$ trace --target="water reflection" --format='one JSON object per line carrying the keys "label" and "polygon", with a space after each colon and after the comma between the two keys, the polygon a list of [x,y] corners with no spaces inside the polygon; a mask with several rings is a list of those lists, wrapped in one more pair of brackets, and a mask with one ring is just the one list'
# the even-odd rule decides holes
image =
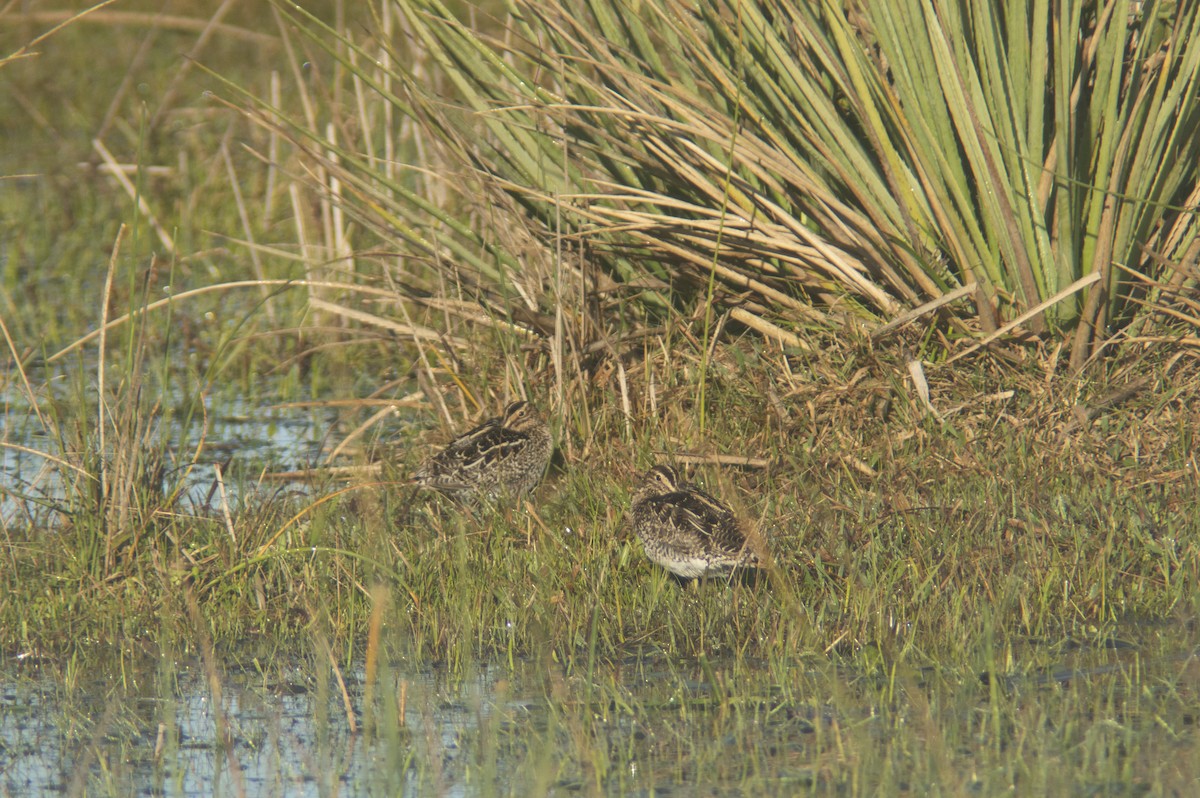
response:
{"label": "water reflection", "polygon": [[122,664],[89,684],[27,664],[0,678],[0,796],[59,794],[176,796],[243,795],[318,796],[343,795],[791,795],[800,792],[872,792],[871,785],[940,783],[950,792],[1011,793],[1018,777],[1032,794],[1087,791],[1121,795],[1170,778],[1194,778],[1184,764],[1200,745],[1194,733],[1200,671],[1194,651],[1149,662],[1137,651],[1097,647],[1058,665],[996,680],[981,680],[979,672],[898,667],[861,674],[824,658],[800,662],[679,662],[659,653],[599,663],[591,675],[553,655],[507,667],[472,665],[452,673],[428,666],[384,669],[368,694],[362,668],[339,673],[301,661],[264,668],[229,665],[210,678],[198,664],[157,663],[144,674]]}
{"label": "water reflection", "polygon": [[[66,696],[60,683],[48,678],[22,678],[0,683],[0,795],[99,794],[182,796],[245,795],[317,796],[343,794],[425,794],[417,770],[411,768],[411,734],[400,744],[395,731],[411,726],[422,730],[421,747],[439,752],[444,783],[440,794],[464,795],[461,769],[456,763],[460,736],[472,732],[496,691],[496,679],[488,669],[453,684],[433,672],[406,674],[400,682],[408,706],[403,722],[377,725],[382,734],[354,734],[339,690],[332,684],[316,685],[309,679],[270,681],[250,671],[226,672],[220,679],[220,706],[215,705],[210,681],[194,666],[166,677],[171,686],[155,694],[129,694],[102,680]],[[344,674],[353,701],[362,703],[361,671]],[[361,727],[362,717],[355,715],[354,726]]]}
{"label": "water reflection", "polygon": [[[213,510],[222,499],[217,489],[217,467],[221,467],[227,501],[235,504],[244,497],[238,495],[239,486],[256,483],[262,473],[300,471],[318,466],[323,456],[321,430],[332,428],[337,420],[322,411],[246,407],[236,401],[222,404],[222,413],[210,412],[199,459],[194,463],[189,462],[198,442],[190,438],[200,434],[170,424],[154,436],[166,435],[165,451],[178,460],[164,463],[156,477],[164,491],[172,490],[179,479],[184,479],[181,507],[200,512]],[[0,517],[11,523],[36,517],[40,508],[63,504],[66,487],[55,461],[60,445],[39,430],[37,417],[31,413],[9,412],[0,447]],[[302,483],[274,482],[266,486],[269,491],[306,489]]]}

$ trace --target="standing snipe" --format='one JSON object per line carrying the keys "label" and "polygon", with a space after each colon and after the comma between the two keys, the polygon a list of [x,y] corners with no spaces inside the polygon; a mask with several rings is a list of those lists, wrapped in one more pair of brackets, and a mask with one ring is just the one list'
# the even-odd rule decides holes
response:
{"label": "standing snipe", "polygon": [[532,405],[524,401],[516,401],[507,406],[502,415],[492,418],[454,440],[425,463],[412,477],[416,484],[441,491],[460,501],[469,502],[479,497],[494,498],[501,492],[519,496],[530,492],[540,481],[550,460],[553,446],[548,426]]}
{"label": "standing snipe", "polygon": [[681,480],[673,467],[660,465],[648,470],[633,497],[632,510],[633,525],[649,559],[681,577],[691,578],[730,571],[739,567],[760,567],[761,560],[729,507],[692,484]]}

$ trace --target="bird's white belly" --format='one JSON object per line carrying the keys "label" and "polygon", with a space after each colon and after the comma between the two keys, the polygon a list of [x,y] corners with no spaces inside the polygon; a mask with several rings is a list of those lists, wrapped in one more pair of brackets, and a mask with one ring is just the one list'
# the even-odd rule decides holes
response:
{"label": "bird's white belly", "polygon": [[709,570],[710,562],[707,558],[698,556],[690,557],[666,557],[661,556],[652,558],[661,566],[681,577],[688,578],[694,578],[702,576]]}

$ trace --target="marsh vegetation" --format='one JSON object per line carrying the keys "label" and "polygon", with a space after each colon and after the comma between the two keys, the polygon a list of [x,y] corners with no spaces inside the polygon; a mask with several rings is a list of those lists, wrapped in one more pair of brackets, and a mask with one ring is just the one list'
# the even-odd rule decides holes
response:
{"label": "marsh vegetation", "polygon": [[[89,794],[285,791],[433,794],[643,794],[677,785],[725,794],[1069,793],[1187,795],[1195,789],[1200,556],[1196,296],[1200,41],[1196,3],[1039,3],[999,18],[954,4],[641,3],[515,3],[464,7],[405,1],[366,6],[251,4],[209,21],[199,3],[156,17],[133,3],[112,3],[21,51],[58,18],[12,8],[0,11],[0,71],[0,261],[5,461],[0,548],[0,793],[22,794],[33,740],[55,739],[51,784]],[[681,582],[647,560],[626,516],[638,473],[670,463],[727,503],[770,553],[764,579]],[[529,498],[464,507],[409,484],[431,450],[522,398],[548,418],[557,447],[547,475]],[[239,436],[230,418],[317,442],[284,458]],[[264,740],[299,740],[299,754],[263,764]],[[293,735],[281,717],[311,722]]]}

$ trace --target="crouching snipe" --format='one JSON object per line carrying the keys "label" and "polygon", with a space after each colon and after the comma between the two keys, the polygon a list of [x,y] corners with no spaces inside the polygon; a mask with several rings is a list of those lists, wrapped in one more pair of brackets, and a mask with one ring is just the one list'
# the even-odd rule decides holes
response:
{"label": "crouching snipe", "polygon": [[692,578],[731,571],[736,568],[763,566],[762,559],[729,507],[691,483],[681,481],[674,468],[660,464],[651,469],[643,476],[632,502],[632,523],[649,559],[680,577]]}
{"label": "crouching snipe", "polygon": [[502,415],[493,418],[455,439],[426,462],[412,477],[418,486],[432,488],[449,495],[461,502],[472,502],[480,498],[493,499],[502,494],[518,497],[529,493],[540,481],[550,460],[553,446],[548,426],[532,405],[523,400],[508,404]]}

